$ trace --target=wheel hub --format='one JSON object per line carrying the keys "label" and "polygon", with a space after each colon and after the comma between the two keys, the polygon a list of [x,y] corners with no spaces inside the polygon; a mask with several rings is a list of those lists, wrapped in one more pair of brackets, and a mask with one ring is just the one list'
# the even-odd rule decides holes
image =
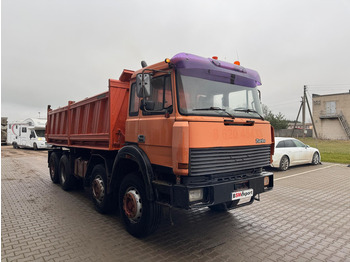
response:
{"label": "wheel hub", "polygon": [[105,194],[105,190],[103,180],[101,177],[97,177],[93,180],[92,184],[92,188],[93,196],[99,203],[102,202]]}
{"label": "wheel hub", "polygon": [[123,209],[127,217],[128,217],[130,221],[134,223],[138,222],[141,218],[142,212],[142,205],[140,196],[136,189],[129,189],[125,194],[123,200]]}

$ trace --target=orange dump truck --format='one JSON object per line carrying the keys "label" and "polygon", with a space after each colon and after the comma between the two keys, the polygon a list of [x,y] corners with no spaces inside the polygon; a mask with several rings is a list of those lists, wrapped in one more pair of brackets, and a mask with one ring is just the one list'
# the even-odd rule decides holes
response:
{"label": "orange dump truck", "polygon": [[260,78],[257,72],[243,67],[236,63],[229,63],[213,58],[206,58],[184,53],[180,53],[165,61],[149,66],[142,62],[142,69],[136,71],[124,70],[118,81],[110,79],[108,91],[79,102],[69,101],[67,106],[53,110],[48,105],[46,135],[47,142],[53,146],[48,153],[48,165],[52,181],[61,185],[64,190],[72,190],[79,182],[91,188],[92,199],[97,210],[103,214],[118,207],[127,230],[131,234],[138,237],[145,236],[153,232],[161,221],[161,206],[187,209],[207,206],[215,211],[223,211],[250,204],[260,199],[260,194],[273,189],[273,174],[262,169],[270,164],[274,146],[274,132],[268,121],[263,120],[259,92]]}

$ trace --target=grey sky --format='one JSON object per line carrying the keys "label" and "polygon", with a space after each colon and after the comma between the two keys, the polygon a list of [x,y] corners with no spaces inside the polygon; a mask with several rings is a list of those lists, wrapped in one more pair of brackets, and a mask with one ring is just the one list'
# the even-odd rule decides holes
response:
{"label": "grey sky", "polygon": [[275,113],[281,112],[289,119],[295,118],[299,108],[304,85],[309,85],[309,93],[328,93],[347,92],[350,88],[350,29],[350,0],[296,0],[292,1],[274,0],[253,0],[249,1],[227,0],[208,1],[204,0],[149,1],[87,0],[2,0],[2,37],[1,116],[7,116],[13,121],[46,114],[46,105],[51,104],[53,108],[66,105],[68,100],[79,100],[106,91],[108,78],[118,78],[124,68],[133,70],[140,69],[140,60],[146,60],[148,64],[159,62],[180,52],[187,52],[206,57],[218,56],[221,60],[236,61],[238,55],[241,65],[259,71],[263,83],[262,90],[262,101]]}

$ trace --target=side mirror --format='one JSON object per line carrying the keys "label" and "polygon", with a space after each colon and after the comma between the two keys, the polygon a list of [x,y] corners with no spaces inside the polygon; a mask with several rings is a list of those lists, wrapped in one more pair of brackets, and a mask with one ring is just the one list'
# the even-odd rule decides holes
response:
{"label": "side mirror", "polygon": [[152,78],[150,74],[146,74],[142,73],[143,74],[137,74],[136,78],[137,94],[138,97],[144,97],[142,98],[149,97],[150,97],[151,93],[151,78]]}
{"label": "side mirror", "polygon": [[140,109],[143,111],[153,111],[155,107],[155,102],[153,101],[145,101],[143,98],[141,101]]}

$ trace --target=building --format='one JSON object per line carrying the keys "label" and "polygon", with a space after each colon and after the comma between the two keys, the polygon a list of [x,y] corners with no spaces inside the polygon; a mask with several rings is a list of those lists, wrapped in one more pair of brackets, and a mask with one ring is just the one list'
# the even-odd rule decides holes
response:
{"label": "building", "polygon": [[349,128],[350,120],[350,89],[349,93],[345,93],[325,95],[312,94],[313,106],[313,116],[315,124],[315,128],[317,132],[319,138],[326,139],[334,139],[345,140],[350,139],[350,126]]}

